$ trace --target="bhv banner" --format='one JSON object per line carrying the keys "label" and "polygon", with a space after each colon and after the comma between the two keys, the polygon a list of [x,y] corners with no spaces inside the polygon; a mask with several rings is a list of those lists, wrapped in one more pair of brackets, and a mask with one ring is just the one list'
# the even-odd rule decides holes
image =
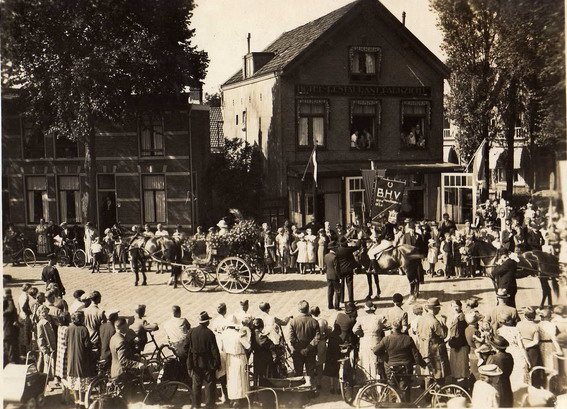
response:
{"label": "bhv banner", "polygon": [[399,211],[403,200],[403,196],[406,182],[404,181],[394,180],[381,177],[376,178],[374,193],[375,191],[374,202],[372,208],[372,220],[375,221],[388,211],[394,210]]}

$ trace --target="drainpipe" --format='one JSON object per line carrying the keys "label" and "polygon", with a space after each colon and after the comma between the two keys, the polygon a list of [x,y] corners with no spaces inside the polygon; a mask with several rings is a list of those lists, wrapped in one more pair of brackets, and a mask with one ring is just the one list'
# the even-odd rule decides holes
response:
{"label": "drainpipe", "polygon": [[193,166],[193,160],[192,137],[192,122],[191,118],[192,110],[192,105],[193,104],[189,103],[188,118],[188,125],[189,147],[189,159],[190,181],[190,192],[191,214],[191,232],[195,233],[196,214],[195,209],[194,179]]}

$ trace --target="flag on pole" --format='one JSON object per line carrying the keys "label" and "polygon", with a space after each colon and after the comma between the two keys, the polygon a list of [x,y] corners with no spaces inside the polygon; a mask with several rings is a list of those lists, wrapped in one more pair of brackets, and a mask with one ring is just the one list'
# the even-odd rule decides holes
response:
{"label": "flag on pole", "polygon": [[484,147],[486,143],[486,140],[483,140],[472,157],[467,166],[467,171],[472,163],[473,183],[482,188],[484,184],[484,161],[486,160],[485,155],[485,151]]}
{"label": "flag on pole", "polygon": [[316,145],[315,145],[313,150],[311,159],[313,164],[313,175],[315,186],[319,186],[317,185],[318,171],[318,167],[316,149]]}

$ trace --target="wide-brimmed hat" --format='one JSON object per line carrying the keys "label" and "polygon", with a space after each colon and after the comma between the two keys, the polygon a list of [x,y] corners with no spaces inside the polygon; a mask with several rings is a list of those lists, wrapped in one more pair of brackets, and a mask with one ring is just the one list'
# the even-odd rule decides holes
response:
{"label": "wide-brimmed hat", "polygon": [[483,365],[478,367],[478,372],[483,375],[490,376],[499,376],[503,374],[502,370],[495,364],[486,364],[488,365]]}
{"label": "wide-brimmed hat", "polygon": [[356,305],[352,302],[348,302],[345,307],[345,313],[350,313],[356,311],[357,309]]}
{"label": "wide-brimmed hat", "polygon": [[222,228],[227,228],[229,227],[225,220],[221,220],[217,223],[217,227]]}
{"label": "wide-brimmed hat", "polygon": [[498,299],[499,298],[506,299],[510,297],[510,293],[509,295],[508,292],[505,288],[499,288],[497,291],[496,295]]}
{"label": "wide-brimmed hat", "polygon": [[436,297],[431,297],[433,298],[429,298],[426,303],[426,306],[431,308],[432,307],[440,307],[441,305],[439,299]]}
{"label": "wide-brimmed hat", "polygon": [[509,342],[503,337],[499,335],[495,335],[493,339],[488,342],[495,348],[500,350],[504,350],[509,346]]}
{"label": "wide-brimmed hat", "polygon": [[199,323],[201,324],[209,322],[211,319],[211,318],[206,311],[204,311],[199,314]]}

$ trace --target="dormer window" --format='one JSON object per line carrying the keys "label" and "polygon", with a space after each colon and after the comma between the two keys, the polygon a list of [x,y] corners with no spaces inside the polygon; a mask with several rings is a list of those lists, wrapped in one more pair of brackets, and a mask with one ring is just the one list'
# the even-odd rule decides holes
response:
{"label": "dormer window", "polygon": [[373,81],[377,79],[377,76],[380,70],[381,52],[380,47],[352,46],[349,50],[349,55],[350,79],[356,81]]}

